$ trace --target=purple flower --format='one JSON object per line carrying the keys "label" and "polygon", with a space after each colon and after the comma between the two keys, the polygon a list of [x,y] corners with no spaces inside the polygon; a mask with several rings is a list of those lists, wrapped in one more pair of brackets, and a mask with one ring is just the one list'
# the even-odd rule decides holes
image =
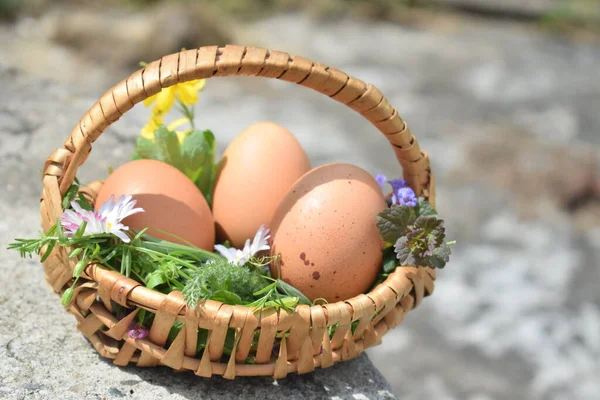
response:
{"label": "purple flower", "polygon": [[383,189],[383,186],[386,182],[389,183],[392,188],[391,203],[393,205],[406,205],[410,207],[414,207],[417,205],[418,201],[417,197],[415,193],[411,188],[407,186],[407,182],[402,179],[395,179],[389,180],[382,174],[377,174],[375,179],[381,188]]}
{"label": "purple flower", "polygon": [[392,190],[393,194],[397,194],[400,189],[405,187],[407,186],[407,182],[405,180],[401,179],[394,179],[387,182],[392,186]]}
{"label": "purple flower", "polygon": [[411,207],[415,207],[418,203],[418,199],[414,191],[409,187],[403,187],[398,189],[392,197],[393,204],[404,205]]}
{"label": "purple flower", "polygon": [[383,189],[383,185],[386,183],[387,179],[387,178],[385,175],[381,174],[377,174],[375,178],[379,186]]}
{"label": "purple flower", "polygon": [[149,333],[148,329],[138,324],[132,323],[129,328],[128,332],[128,336],[133,339],[143,339],[147,337],[148,337]]}

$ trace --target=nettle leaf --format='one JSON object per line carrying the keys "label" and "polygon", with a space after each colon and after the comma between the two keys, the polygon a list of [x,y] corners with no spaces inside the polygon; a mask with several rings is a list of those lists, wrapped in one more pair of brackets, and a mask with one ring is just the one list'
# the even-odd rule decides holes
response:
{"label": "nettle leaf", "polygon": [[451,250],[449,246],[445,243],[438,247],[433,250],[433,255],[426,257],[424,261],[427,266],[434,268],[444,268],[446,264],[449,260],[451,254]]}
{"label": "nettle leaf", "polygon": [[394,246],[395,252],[400,266],[419,265],[421,261],[414,255],[412,250],[409,246],[409,241],[407,237],[403,236],[397,240]]}
{"label": "nettle leaf", "polygon": [[415,230],[418,229],[423,229],[423,236],[427,237],[432,236],[436,238],[435,242],[436,246],[440,246],[443,242],[445,238],[445,232],[444,221],[440,219],[435,216],[421,216],[416,219],[414,226]]}
{"label": "nettle leaf", "polygon": [[171,165],[182,171],[185,171],[183,159],[181,155],[179,140],[176,133],[167,129],[164,125],[160,125],[155,131],[155,148],[160,157],[159,161],[162,161]]}
{"label": "nettle leaf", "polygon": [[415,213],[414,208],[403,205],[401,206],[394,206],[385,209],[377,215],[377,224],[381,236],[387,243],[396,243],[399,238],[405,235],[408,231],[408,226],[413,224],[416,216]]}
{"label": "nettle leaf", "polygon": [[420,216],[415,220],[414,227],[416,229],[421,229],[428,234],[432,232],[442,225],[443,228],[443,221],[434,216]]}
{"label": "nettle leaf", "polygon": [[418,200],[417,211],[417,215],[422,216],[436,215],[438,214],[431,204],[422,197],[421,196]]}

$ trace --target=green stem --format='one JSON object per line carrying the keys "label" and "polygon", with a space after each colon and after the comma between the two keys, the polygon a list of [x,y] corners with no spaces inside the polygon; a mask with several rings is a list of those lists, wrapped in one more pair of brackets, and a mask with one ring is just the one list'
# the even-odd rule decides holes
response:
{"label": "green stem", "polygon": [[135,250],[143,253],[160,257],[173,261],[183,266],[185,266],[193,270],[197,271],[200,269],[195,264],[182,260],[179,258],[171,256],[168,254],[163,253],[142,247],[134,246],[130,246]]}
{"label": "green stem", "polygon": [[223,257],[214,253],[198,248],[191,247],[161,240],[145,236],[145,240],[140,242],[139,247],[165,253],[175,251],[188,252],[195,256],[202,261],[215,260],[221,260]]}
{"label": "green stem", "polygon": [[178,98],[177,97],[177,101],[181,108],[181,110],[184,115],[189,121],[193,131],[194,129],[195,131],[194,116],[194,111],[193,107],[189,107],[182,103],[180,99]]}

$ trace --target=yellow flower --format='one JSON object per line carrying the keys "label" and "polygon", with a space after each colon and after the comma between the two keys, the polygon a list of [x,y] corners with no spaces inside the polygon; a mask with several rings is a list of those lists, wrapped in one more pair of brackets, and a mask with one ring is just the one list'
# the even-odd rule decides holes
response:
{"label": "yellow flower", "polygon": [[155,130],[164,122],[160,116],[153,114],[147,124],[142,128],[140,136],[153,142],[154,142],[155,138],[154,134]]}
{"label": "yellow flower", "polygon": [[198,92],[202,90],[205,85],[205,79],[200,79],[174,85],[163,89],[158,93],[144,100],[144,104],[147,108],[154,102],[155,106],[152,112],[160,117],[170,110],[173,105],[176,98],[182,103],[187,106],[192,105],[198,100]]}
{"label": "yellow flower", "polygon": [[[148,122],[142,129],[140,135],[144,138],[153,142],[155,141],[155,136],[154,132],[163,122],[162,117],[153,114]],[[182,144],[184,140],[193,130],[189,129],[184,131],[177,131],[176,128],[190,121],[186,118],[181,118],[174,121],[167,126],[168,131],[175,131],[178,138],[180,144]]]}

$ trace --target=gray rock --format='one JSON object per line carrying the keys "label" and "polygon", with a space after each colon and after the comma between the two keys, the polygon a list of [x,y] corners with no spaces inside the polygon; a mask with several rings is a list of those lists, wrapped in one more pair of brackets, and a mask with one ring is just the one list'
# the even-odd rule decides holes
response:
{"label": "gray rock", "polygon": [[[595,78],[600,60],[599,42],[575,42],[548,36],[509,21],[437,19],[419,29],[390,24],[373,24],[348,21],[317,23],[297,15],[276,17],[239,28],[237,42],[261,44],[324,62],[378,85],[409,123],[432,160],[438,179],[438,209],[447,221],[450,238],[458,240],[449,266],[440,273],[435,294],[383,339],[384,343],[368,353],[402,399],[468,399],[595,400],[600,398],[600,302],[599,289],[600,239],[597,180],[600,151],[600,82]],[[0,253],[0,274],[9,284],[0,285],[0,396],[24,397],[28,381],[41,385],[31,398],[108,397],[112,387],[126,396],[192,398],[199,393],[216,397],[246,381],[203,381],[187,374],[173,374],[165,370],[119,369],[99,359],[47,289],[37,260],[18,261],[15,254]],[[220,149],[245,126],[265,118],[283,124],[295,133],[315,165],[340,160],[392,176],[401,174],[387,142],[357,115],[329,99],[288,83],[247,78],[210,80],[198,106],[199,124],[216,132]],[[70,84],[56,84],[0,68],[0,171],[11,171],[0,175],[0,246],[15,236],[33,236],[38,228],[39,173],[46,156],[63,142],[73,125],[98,96],[98,81],[106,88],[125,75],[99,74],[91,90],[79,78]],[[144,107],[136,107],[101,137],[79,175],[83,182],[104,177],[107,168],[127,161],[135,137],[148,115]],[[278,390],[305,394],[301,387],[318,387],[326,397],[361,398],[352,395],[386,396],[378,378],[371,392],[354,387],[362,380],[349,372],[353,364],[345,363],[335,368],[278,382]],[[246,392],[272,386],[272,380],[256,380]],[[10,58],[10,41],[0,41],[2,60]],[[61,59],[65,69],[73,68],[68,57]],[[567,201],[573,197],[581,198],[581,203]]]}

